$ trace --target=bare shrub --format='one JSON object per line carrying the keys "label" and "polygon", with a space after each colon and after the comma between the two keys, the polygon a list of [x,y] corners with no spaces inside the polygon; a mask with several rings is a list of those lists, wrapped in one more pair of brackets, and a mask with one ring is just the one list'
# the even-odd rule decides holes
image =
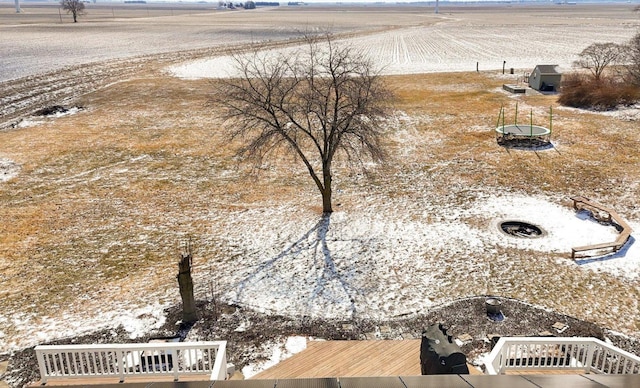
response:
{"label": "bare shrub", "polygon": [[588,108],[598,110],[609,110],[621,105],[631,105],[640,99],[640,89],[632,85],[618,79],[611,77],[603,77],[597,79],[580,74],[574,73],[565,76],[562,85],[562,92],[558,101],[562,105],[580,108]]}

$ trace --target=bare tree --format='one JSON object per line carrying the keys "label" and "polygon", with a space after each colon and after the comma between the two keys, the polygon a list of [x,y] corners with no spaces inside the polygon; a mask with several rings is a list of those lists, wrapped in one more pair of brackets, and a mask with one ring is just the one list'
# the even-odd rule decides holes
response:
{"label": "bare tree", "polygon": [[620,45],[609,42],[607,43],[593,43],[582,51],[579,55],[579,59],[573,63],[574,65],[590,71],[596,81],[600,80],[603,73],[609,65],[613,64],[623,56],[623,50]]}
{"label": "bare tree", "polygon": [[626,68],[628,72],[630,77],[630,81],[636,86],[640,86],[640,31],[629,42],[626,47]]}
{"label": "bare tree", "polygon": [[262,53],[256,52],[246,55],[235,55],[236,65],[239,77],[221,80],[211,99],[213,103],[224,108],[223,118],[227,121],[231,138],[243,138],[245,146],[238,150],[240,154],[255,158],[260,161],[269,154],[275,154],[278,149],[297,156],[305,166],[321,194],[324,213],[332,213],[332,168],[335,156],[340,153],[350,162],[361,162],[366,159],[382,161],[384,154],[381,144],[382,129],[381,121],[389,112],[392,95],[379,74],[374,71],[373,64],[352,47],[337,44],[329,33],[319,36],[306,36],[306,45],[296,52]]}
{"label": "bare tree", "polygon": [[82,0],[59,0],[63,10],[67,11],[67,14],[71,13],[75,24],[77,21],[77,15],[84,15],[85,5]]}

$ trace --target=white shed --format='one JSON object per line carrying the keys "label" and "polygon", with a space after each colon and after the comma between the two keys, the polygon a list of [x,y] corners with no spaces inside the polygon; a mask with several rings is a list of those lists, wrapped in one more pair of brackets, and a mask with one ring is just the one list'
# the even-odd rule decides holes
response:
{"label": "white shed", "polygon": [[557,91],[560,85],[561,79],[561,74],[558,69],[558,65],[537,65],[534,69],[529,77],[529,81],[528,82],[530,87],[536,90],[543,91]]}

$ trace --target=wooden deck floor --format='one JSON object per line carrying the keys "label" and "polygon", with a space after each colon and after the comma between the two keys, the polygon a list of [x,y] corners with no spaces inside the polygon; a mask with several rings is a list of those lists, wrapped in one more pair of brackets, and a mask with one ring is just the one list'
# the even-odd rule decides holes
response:
{"label": "wooden deck floor", "polygon": [[[307,349],[252,377],[251,379],[274,379],[331,377],[401,376],[421,376],[420,361],[420,339],[416,340],[384,340],[362,341],[316,341],[308,342]],[[482,374],[470,365],[470,374]]]}

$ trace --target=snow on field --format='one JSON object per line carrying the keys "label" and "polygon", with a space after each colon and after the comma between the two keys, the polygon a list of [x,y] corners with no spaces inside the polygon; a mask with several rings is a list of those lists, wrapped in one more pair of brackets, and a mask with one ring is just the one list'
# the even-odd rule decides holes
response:
{"label": "snow on field", "polygon": [[[164,310],[168,305],[155,302],[138,307],[133,301],[130,305],[103,303],[102,309],[88,311],[80,315],[66,313],[61,316],[37,316],[27,313],[14,313],[8,319],[0,315],[0,328],[4,320],[10,326],[20,328],[21,337],[7,337],[0,329],[0,347],[3,351],[21,348],[61,338],[66,338],[90,333],[100,329],[123,327],[125,331],[129,333],[130,338],[135,339],[164,324],[165,320]],[[59,312],[52,311],[52,315]]]}
{"label": "snow on field", "polygon": [[[216,222],[216,230],[225,230],[223,245],[231,248],[230,257],[216,262],[216,279],[224,293],[223,299],[267,312],[287,315],[347,319],[351,317],[390,318],[420,312],[450,299],[451,286],[460,285],[469,295],[487,292],[486,284],[492,256],[497,255],[497,248],[508,248],[529,253],[532,261],[553,253],[567,255],[571,247],[615,240],[616,232],[613,227],[597,223],[584,212],[578,212],[543,197],[512,194],[478,193],[477,198],[465,205],[417,204],[395,199],[365,202],[347,211],[337,211],[328,218],[311,219],[293,205],[287,205],[209,214]],[[13,349],[54,339],[121,325],[135,338],[164,323],[163,311],[168,302],[147,303],[133,300],[126,304],[104,303],[90,314],[66,314],[62,317],[33,316],[27,313],[18,313],[4,319],[14,328],[20,327],[20,337],[9,337],[0,329],[0,348]],[[617,254],[577,262],[581,268],[636,280],[640,277],[640,247],[633,239]],[[535,224],[547,232],[543,236],[530,239],[508,236],[499,229],[498,223],[505,220],[520,220]],[[292,350],[273,343],[274,362],[300,348],[300,343],[292,339]],[[170,301],[165,289],[146,294],[146,299]],[[206,284],[207,271],[196,271],[196,284]],[[249,374],[263,369],[265,365],[255,365],[244,371]],[[514,265],[511,270],[526,273],[532,269]],[[570,260],[563,259],[558,264],[558,274]],[[630,222],[633,229],[640,230],[640,223]]]}
{"label": "snow on field", "polygon": [[13,177],[16,176],[20,169],[19,165],[18,165],[10,159],[0,158],[0,182],[4,182],[7,181]]}
{"label": "snow on field", "polygon": [[[496,246],[530,251],[533,260],[537,253],[567,253],[574,246],[613,241],[616,235],[615,228],[594,222],[586,213],[579,213],[543,198],[514,195],[509,196],[486,194],[464,208],[438,209],[437,214],[444,215],[435,221],[428,217],[437,211],[425,202],[423,218],[394,212],[392,208],[412,205],[388,201],[385,205],[369,204],[348,212],[336,212],[329,218],[321,218],[315,222],[296,219],[284,208],[250,210],[226,216],[227,244],[238,248],[228,270],[236,277],[227,281],[230,287],[225,298],[263,311],[284,314],[344,318],[354,316],[386,318],[420,311],[443,299],[441,283],[454,282],[462,276],[454,274],[463,268],[448,265],[466,265],[466,258],[481,255],[490,257]],[[599,261],[585,261],[581,266],[632,278],[640,274],[640,248],[632,241],[622,252]],[[534,223],[547,232],[541,238],[525,239],[504,235],[497,226],[500,220],[520,220]],[[474,272],[482,272],[485,264],[477,262]],[[250,230],[241,225],[253,225]]]}
{"label": "snow on field", "polygon": [[[376,62],[383,70],[383,74],[406,74],[436,72],[453,72],[501,69],[504,65],[508,68],[532,70],[535,65],[551,63],[559,65],[561,69],[567,70],[577,58],[578,51],[596,41],[622,43],[629,40],[634,33],[625,25],[604,29],[600,25],[580,24],[562,27],[562,39],[558,39],[558,29],[543,25],[537,26],[500,25],[488,26],[467,26],[452,22],[433,25],[400,29],[347,39],[346,42],[361,50]],[[187,79],[204,78],[219,78],[233,75],[233,61],[227,56],[208,58],[170,67],[169,72],[178,77]]]}

